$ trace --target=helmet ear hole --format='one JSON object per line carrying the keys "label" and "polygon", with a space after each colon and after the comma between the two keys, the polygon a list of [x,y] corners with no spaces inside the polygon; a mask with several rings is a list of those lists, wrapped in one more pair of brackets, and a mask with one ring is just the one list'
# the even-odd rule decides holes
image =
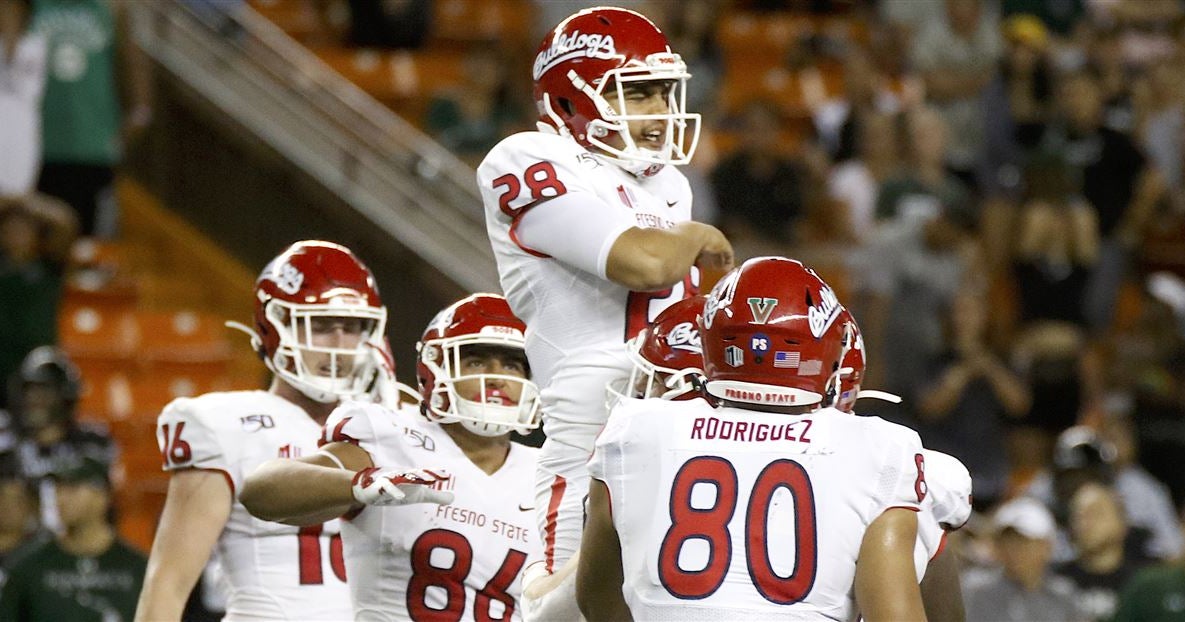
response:
{"label": "helmet ear hole", "polygon": [[558,98],[557,103],[558,101],[559,106],[565,115],[572,116],[575,112],[575,108],[573,103],[570,99],[566,98]]}

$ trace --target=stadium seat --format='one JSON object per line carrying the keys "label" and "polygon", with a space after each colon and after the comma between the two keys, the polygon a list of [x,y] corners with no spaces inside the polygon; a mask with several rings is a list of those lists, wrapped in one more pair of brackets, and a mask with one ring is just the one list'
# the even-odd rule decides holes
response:
{"label": "stadium seat", "polygon": [[137,341],[136,323],[133,315],[126,311],[115,311],[88,304],[78,305],[64,304],[59,316],[58,326],[60,343],[72,358],[107,362],[116,367],[129,364]]}
{"label": "stadium seat", "polygon": [[228,362],[232,355],[228,338],[228,330],[221,319],[212,315],[188,310],[175,311],[137,311],[134,316],[139,335],[138,354],[142,360],[153,362],[199,363],[219,363]]}

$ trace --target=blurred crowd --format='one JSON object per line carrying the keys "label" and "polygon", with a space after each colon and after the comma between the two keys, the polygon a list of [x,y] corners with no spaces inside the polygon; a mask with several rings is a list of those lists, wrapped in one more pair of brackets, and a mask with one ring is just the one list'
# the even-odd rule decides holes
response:
{"label": "blurred crowd", "polygon": [[[1185,569],[1157,563],[1181,559],[1185,479],[1178,457],[1185,454],[1185,3],[1169,0],[687,0],[618,2],[653,17],[692,68],[689,108],[704,115],[704,140],[687,174],[694,187],[697,218],[724,228],[742,258],[770,253],[801,258],[834,284],[862,327],[870,358],[865,386],[900,395],[901,404],[864,401],[856,409],[915,427],[926,446],[961,458],[973,475],[977,516],[950,543],[963,557],[968,620],[1154,620],[1156,603],[1175,601],[1185,611]],[[66,423],[48,434],[27,420],[39,385],[54,385],[63,404],[71,404],[68,382],[25,373],[41,361],[69,379],[69,364],[52,345],[68,250],[75,236],[114,236],[118,219],[109,191],[123,149],[152,118],[145,63],[122,34],[120,3],[101,0],[0,0],[0,291],[0,378],[0,405],[17,414],[0,421],[0,555],[12,549],[37,525],[65,534],[44,483],[59,473],[104,491],[108,481],[85,474],[114,454],[100,433]],[[533,129],[528,47],[492,40],[467,47],[462,85],[433,95],[421,124],[427,132],[472,163],[510,131]],[[841,17],[863,36],[839,36],[823,28],[795,37],[777,63],[789,75],[836,85],[792,105],[759,92],[737,99],[721,34],[722,16],[744,13],[765,20],[791,15]],[[328,32],[354,46],[418,49],[430,43],[433,0],[314,0]],[[588,2],[536,0],[533,36]],[[49,464],[57,445],[73,447],[71,458]],[[227,12],[243,2],[191,1]]]}

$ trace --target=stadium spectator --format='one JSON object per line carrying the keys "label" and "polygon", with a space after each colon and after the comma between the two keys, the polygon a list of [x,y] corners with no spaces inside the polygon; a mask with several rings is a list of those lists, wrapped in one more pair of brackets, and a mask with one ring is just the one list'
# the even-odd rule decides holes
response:
{"label": "stadium spectator", "polygon": [[[1027,494],[1043,501],[1065,522],[1069,515],[1069,502],[1080,486],[1088,483],[1098,483],[1113,487],[1120,497],[1130,532],[1144,532],[1133,536],[1142,545],[1142,554],[1159,559],[1175,559],[1185,547],[1175,509],[1165,486],[1134,463],[1116,465],[1116,448],[1100,438],[1096,432],[1080,425],[1065,430],[1058,438],[1054,450],[1051,470],[1037,475],[1026,490]],[[1069,560],[1074,556],[1067,534],[1061,531],[1054,554],[1057,561]]]}
{"label": "stadium spectator", "polygon": [[[693,199],[689,184],[675,165],[689,163],[695,150],[700,116],[681,109],[688,76],[680,57],[669,49],[667,38],[648,18],[633,11],[607,7],[579,12],[559,24],[541,43],[533,69],[540,131],[510,135],[491,151],[476,172],[487,224],[504,291],[513,311],[528,325],[527,355],[540,390],[546,439],[540,455],[536,481],[536,522],[548,545],[540,562],[550,574],[578,550],[588,478],[586,465],[596,436],[605,422],[604,393],[607,383],[627,376],[630,368],[624,344],[669,305],[696,292],[697,274],[693,267],[724,271],[732,266],[733,248],[717,228],[690,220]],[[612,36],[616,54],[610,57],[592,49]],[[571,52],[572,45],[590,54]]]}
{"label": "stadium spectator", "polygon": [[[914,431],[871,417],[856,417],[828,407],[851,329],[831,288],[800,262],[778,257],[753,258],[720,279],[706,300],[700,325],[707,393],[722,404],[718,409],[704,401],[624,400],[613,408],[591,459],[588,516],[577,569],[577,600],[587,619],[755,619],[802,614],[831,619],[850,619],[857,610],[870,620],[925,619],[913,558],[920,507],[927,495],[921,443]],[[730,546],[729,533],[747,532],[748,546]],[[788,578],[774,570],[774,563],[794,570]],[[654,515],[655,504],[670,510]]]}
{"label": "stadium spectator", "polygon": [[53,473],[74,467],[86,459],[110,466],[116,461],[117,448],[102,426],[77,421],[76,408],[82,381],[78,369],[65,353],[52,346],[41,346],[28,353],[20,367],[9,379],[11,398],[9,419],[17,442],[11,447],[11,459],[15,460],[21,476],[38,488],[42,526],[57,533],[62,527],[55,498],[55,487],[50,477]]}
{"label": "stadium spectator", "polygon": [[946,148],[945,163],[968,185],[974,185],[974,174],[983,150],[985,128],[981,95],[994,78],[1002,49],[996,5],[978,0],[945,0],[945,19],[932,19],[914,40],[910,56],[915,68],[924,77],[927,100],[937,108],[949,127],[950,141]]}
{"label": "stadium spectator", "polygon": [[1134,251],[1142,240],[1164,189],[1163,177],[1153,168],[1147,165],[1146,158],[1130,137],[1103,125],[1102,95],[1098,82],[1087,73],[1075,73],[1064,78],[1058,88],[1059,115],[1044,133],[1040,147],[1044,152],[1063,156],[1069,164],[1073,175],[1081,179],[1082,196],[1096,212],[1100,237],[1099,262],[1090,279],[1086,295],[1086,316],[1092,330],[1101,331],[1110,328],[1115,301],[1119,287],[1132,265]]}
{"label": "stadium spectator", "polygon": [[[34,4],[34,29],[46,38],[48,49],[48,77],[43,104],[43,165],[37,189],[67,202],[77,213],[83,235],[113,236],[117,218],[113,186],[115,168],[121,160],[123,146],[140,135],[152,119],[150,64],[143,52],[133,43],[130,22],[134,2],[98,0],[37,0]],[[128,99],[121,108],[117,73],[122,75]]]}
{"label": "stadium spectator", "polygon": [[936,380],[922,385],[916,399],[916,409],[920,424],[917,429],[927,447],[959,457],[972,474],[977,507],[991,507],[1006,494],[1009,467],[1004,444],[1008,422],[1028,411],[1031,396],[1027,384],[986,344],[988,303],[986,296],[966,290],[955,297],[948,322],[947,348],[930,364],[933,371],[926,376]]}
{"label": "stadium spectator", "polygon": [[[260,518],[294,524],[314,524],[326,517],[349,515],[343,530],[344,553],[356,619],[432,620],[444,611],[469,620],[520,619],[521,574],[528,558],[537,556],[542,543],[530,523],[536,450],[510,441],[511,432],[525,433],[539,424],[538,396],[523,349],[525,325],[512,314],[504,297],[477,293],[446,307],[429,323],[418,346],[419,410],[353,403],[337,408],[325,424],[318,453],[302,457],[268,461],[247,478],[241,499]],[[447,554],[453,556],[447,571],[440,565]]]}
{"label": "stadium spectator", "polygon": [[653,4],[654,9],[666,11],[662,18],[656,18],[657,22],[664,25],[664,30],[670,40],[672,49],[679,50],[689,72],[695,79],[689,82],[686,104],[689,110],[698,110],[705,113],[715,111],[721,82],[721,75],[724,71],[722,52],[715,37],[720,12],[724,3],[719,0],[691,0],[686,2]]}
{"label": "stadium spectator", "polygon": [[381,367],[387,312],[380,299],[372,273],[349,249],[333,243],[303,240],[290,245],[263,269],[254,287],[254,330],[248,329],[253,347],[272,373],[271,387],[266,391],[218,392],[171,401],[158,418],[158,440],[165,468],[170,474],[167,496],[152,548],[146,579],[136,612],[136,620],[178,619],[215,546],[228,582],[228,618],[335,620],[352,618],[340,539],[340,521],[332,516],[303,528],[266,523],[251,516],[239,500],[246,477],[261,464],[278,456],[313,455],[321,426],[341,399],[367,399]]}
{"label": "stadium spectator", "polygon": [[967,581],[963,586],[967,622],[1028,622],[1039,620],[1046,622],[1076,622],[1082,618],[1074,601],[1073,587],[1069,581],[1049,574],[1049,565],[1056,529],[1054,519],[1040,501],[1022,496],[998,507],[994,514],[994,549],[1000,565],[996,571]]}
{"label": "stadium spectator", "polygon": [[349,43],[354,46],[402,49],[413,49],[420,48],[432,32],[432,8],[435,0],[396,0],[392,1],[360,0],[348,0],[350,22],[349,35]]}
{"label": "stadium spectator", "polygon": [[[942,350],[943,318],[954,296],[962,287],[977,280],[978,250],[970,233],[977,218],[965,186],[945,170],[942,162],[947,130],[941,116],[925,107],[910,114],[908,128],[911,156],[903,167],[882,186],[877,198],[877,226],[873,235],[854,258],[859,290],[868,301],[854,306],[866,310],[861,321],[869,348],[871,384],[901,395],[917,395],[916,385],[925,377],[925,367]],[[890,352],[894,358],[891,366],[882,360]]]}
{"label": "stadium spectator", "polygon": [[1076,187],[1072,172],[1059,156],[1046,156],[1031,160],[1025,169],[1024,198],[1016,234],[1013,268],[1022,325],[1044,322],[1058,322],[1081,328],[1085,323],[1085,290],[1089,276],[1098,258],[1099,238],[1096,214],[1090,205],[1084,202]]}
{"label": "stadium spectator", "polygon": [[1178,560],[1155,567],[1146,569],[1137,574],[1121,592],[1113,622],[1177,622],[1182,619],[1182,613],[1185,609],[1185,561]]}
{"label": "stadium spectator", "polygon": [[981,189],[988,196],[1018,200],[1023,187],[1022,171],[1029,151],[1035,147],[1044,131],[1053,97],[1053,70],[1048,57],[1049,35],[1042,23],[1033,15],[1013,15],[1004,23],[1005,43],[1000,70],[984,93],[985,143],[978,180]]}
{"label": "stadium spectator", "polygon": [[804,198],[807,172],[787,154],[780,133],[782,122],[780,111],[774,103],[758,99],[746,105],[741,116],[741,145],[735,152],[718,163],[710,175],[720,213],[720,225],[737,247],[747,247],[742,253],[752,256],[770,253],[796,239],[795,227],[805,213]]}
{"label": "stadium spectator", "polygon": [[41,165],[41,102],[46,82],[46,46],[44,37],[30,29],[32,0],[0,0],[0,117],[6,121],[0,125],[0,144],[5,146],[0,152],[0,196],[27,194],[35,188]]}
{"label": "stadium spectator", "polygon": [[1052,572],[1071,580],[1076,588],[1079,607],[1092,621],[1103,622],[1111,620],[1116,609],[1119,591],[1142,568],[1152,563],[1152,559],[1144,555],[1139,544],[1130,538],[1121,502],[1114,490],[1099,483],[1086,483],[1071,497],[1069,511],[1069,532],[1076,555],[1071,561],[1055,565]]}
{"label": "stadium spectator", "polygon": [[10,574],[0,593],[0,622],[37,622],[47,620],[66,620],[82,622],[109,622],[113,620],[130,620],[136,614],[136,597],[144,578],[146,562],[144,555],[120,539],[113,524],[114,498],[108,474],[109,464],[88,457],[74,466],[55,472],[58,494],[57,505],[64,529],[59,535],[27,548],[11,561]]}
{"label": "stadium spectator", "polygon": [[0,458],[0,587],[5,582],[7,562],[20,552],[21,547],[31,542],[39,526],[35,488],[20,473],[14,460]]}
{"label": "stadium spectator", "polygon": [[894,115],[901,111],[902,103],[890,87],[887,77],[879,69],[873,61],[868,50],[860,47],[851,47],[844,56],[843,71],[843,92],[841,96],[825,101],[813,110],[813,121],[821,143],[826,149],[830,158],[839,164],[860,156],[860,140],[863,134],[863,125],[871,115]]}
{"label": "stadium spectator", "polygon": [[510,92],[511,85],[518,83],[507,81],[507,60],[495,41],[472,45],[466,53],[463,64],[463,81],[454,89],[436,94],[430,102],[426,117],[426,126],[439,142],[462,158],[475,163],[506,134],[521,130],[522,120],[519,103]]}
{"label": "stadium spectator", "polygon": [[853,234],[859,242],[866,242],[873,234],[878,193],[884,183],[896,171],[901,153],[898,117],[879,114],[870,114],[863,117],[854,136],[855,152],[851,158],[836,163],[831,169],[827,184],[829,197],[844,203]]}
{"label": "stadium spectator", "polygon": [[[42,195],[28,195],[20,198],[0,199],[0,290],[6,293],[0,300],[0,379],[7,379],[18,367],[22,359],[37,346],[57,343],[57,315],[64,282],[67,257],[77,231],[77,221],[68,206]],[[7,385],[0,381],[0,409],[8,402]]]}

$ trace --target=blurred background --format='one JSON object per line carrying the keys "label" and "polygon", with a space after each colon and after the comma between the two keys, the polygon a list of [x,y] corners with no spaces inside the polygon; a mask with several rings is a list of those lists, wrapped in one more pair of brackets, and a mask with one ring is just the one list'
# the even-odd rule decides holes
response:
{"label": "blurred background", "polygon": [[[742,258],[773,253],[802,259],[829,280],[860,323],[870,356],[864,386],[897,393],[902,404],[862,401],[858,409],[917,428],[926,446],[961,458],[973,474],[976,516],[950,540],[963,561],[969,619],[1005,619],[999,610],[980,612],[1005,577],[1046,595],[1040,619],[1111,619],[1126,581],[1140,568],[1182,556],[1185,434],[1185,3],[1175,0],[674,0],[617,3],[651,16],[691,67],[689,107],[705,119],[700,149],[689,167],[697,218],[722,227]],[[529,66],[543,32],[589,2],[526,0],[0,0],[0,379],[0,490],[31,497],[24,514],[0,519],[0,545],[54,526],[46,482],[57,452],[86,452],[110,463],[119,532],[147,551],[167,487],[154,434],[155,416],[170,399],[217,390],[262,387],[266,373],[243,336],[223,327],[224,320],[250,321],[253,279],[268,259],[293,240],[317,237],[349,245],[375,272],[391,316],[388,325],[401,379],[412,380],[415,341],[435,311],[469,291],[499,291],[472,168],[501,137],[535,127]],[[1020,495],[1043,501],[992,520],[999,504]],[[50,403],[47,417],[21,416]]]}

